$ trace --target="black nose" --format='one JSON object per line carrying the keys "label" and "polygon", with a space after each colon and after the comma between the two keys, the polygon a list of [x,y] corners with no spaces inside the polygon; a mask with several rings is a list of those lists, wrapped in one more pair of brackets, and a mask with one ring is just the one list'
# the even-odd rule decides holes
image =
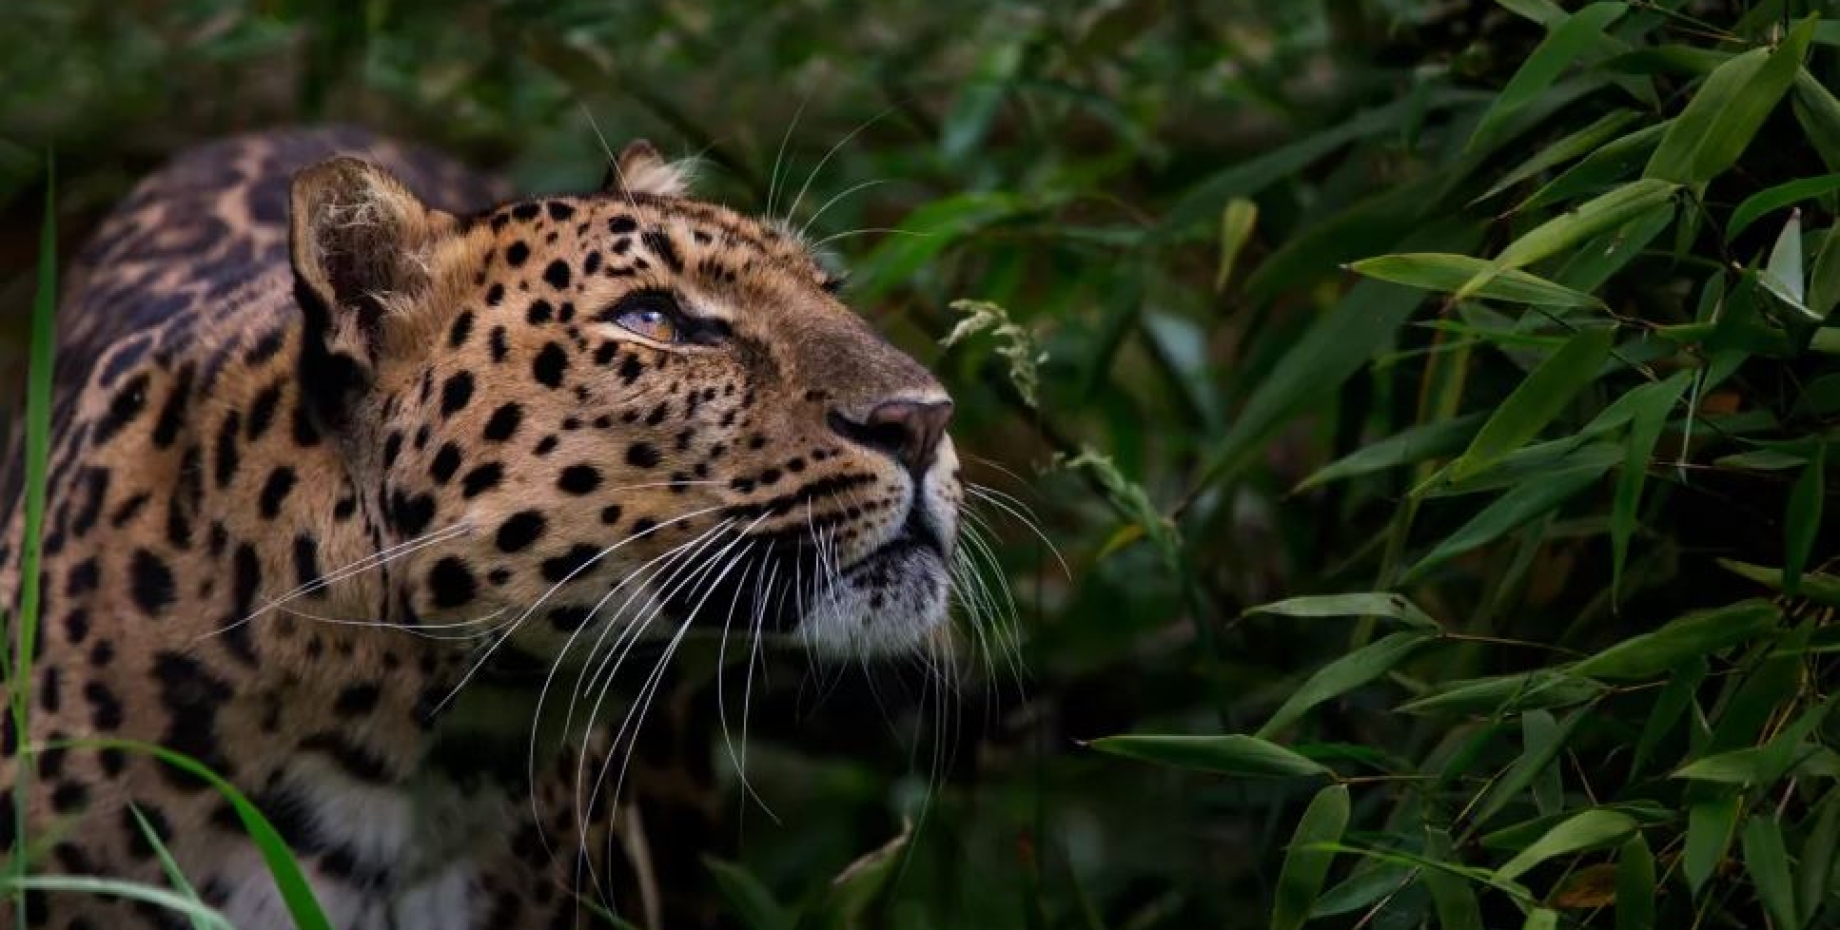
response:
{"label": "black nose", "polygon": [[855,421],[833,410],[829,417],[831,426],[839,434],[856,443],[889,454],[911,472],[921,472],[932,464],[940,441],[953,412],[953,404],[949,401],[924,402],[910,401],[887,401],[873,408],[863,421]]}

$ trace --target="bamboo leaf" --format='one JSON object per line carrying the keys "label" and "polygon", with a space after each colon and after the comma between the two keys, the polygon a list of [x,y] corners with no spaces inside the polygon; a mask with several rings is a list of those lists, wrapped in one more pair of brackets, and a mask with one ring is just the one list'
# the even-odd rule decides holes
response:
{"label": "bamboo leaf", "polygon": [[1734,209],[1726,225],[1725,239],[1728,243],[1735,239],[1754,222],[1772,212],[1840,189],[1840,172],[1811,178],[1803,178],[1770,187],[1748,197]]}
{"label": "bamboo leaf", "polygon": [[1716,798],[1690,804],[1688,811],[1688,825],[1681,863],[1690,888],[1696,897],[1722,861],[1736,831],[1740,806],[1737,794],[1725,794]]}
{"label": "bamboo leaf", "polygon": [[1495,540],[1539,516],[1551,512],[1596,482],[1607,469],[1607,465],[1586,465],[1540,475],[1515,485],[1438,544],[1406,573],[1402,580],[1409,582],[1420,578],[1431,569],[1449,560]]}
{"label": "bamboo leaf", "polygon": [[1631,424],[1611,511],[1612,559],[1612,599],[1619,599],[1629,543],[1634,534],[1641,494],[1654,448],[1670,412],[1692,381],[1692,372],[1682,371],[1661,382],[1642,386],[1626,395],[1632,401]]}
{"label": "bamboo leaf", "polygon": [[1625,841],[1619,852],[1616,868],[1616,930],[1653,930],[1655,923],[1655,865],[1652,853],[1641,833],[1637,832]]}
{"label": "bamboo leaf", "polygon": [[1776,927],[1791,928],[1798,926],[1793,880],[1779,822],[1773,816],[1761,815],[1750,818],[1743,831],[1742,844],[1746,869],[1760,898]]}
{"label": "bamboo leaf", "polygon": [[773,897],[770,891],[754,875],[738,865],[711,858],[705,858],[704,863],[714,880],[718,892],[729,907],[729,913],[747,930],[791,930],[795,920]]}
{"label": "bamboo leaf", "polygon": [[1813,458],[1802,470],[1791,492],[1785,517],[1786,534],[1785,559],[1782,575],[1783,593],[1793,596],[1799,592],[1802,576],[1821,525],[1824,496],[1824,468],[1826,443],[1815,443]]}
{"label": "bamboo leaf", "polygon": [[1620,842],[1637,828],[1634,819],[1620,812],[1602,809],[1595,809],[1582,812],[1560,823],[1497,870],[1498,878],[1513,880],[1548,859]]}
{"label": "bamboo leaf", "polygon": [[1477,293],[1494,277],[1505,271],[1522,267],[1559,253],[1591,238],[1618,228],[1669,202],[1680,185],[1665,180],[1645,178],[1622,185],[1544,223],[1519,237],[1499,254],[1484,271],[1478,273],[1456,293],[1459,300]]}
{"label": "bamboo leaf", "polygon": [[1267,739],[1281,731],[1317,705],[1360,687],[1384,674],[1423,645],[1436,639],[1435,635],[1418,631],[1403,631],[1394,633],[1334,660],[1317,671],[1274,712],[1272,717],[1253,735]]}
{"label": "bamboo leaf", "polygon": [[1539,365],[1497,408],[1462,455],[1449,468],[1449,479],[1456,482],[1481,472],[1531,440],[1564,409],[1565,405],[1582,389],[1596,379],[1611,347],[1614,331],[1606,327],[1582,330]]}
{"label": "bamboo leaf", "polygon": [[1345,785],[1331,785],[1322,789],[1310,803],[1294,831],[1277,882],[1273,912],[1270,927],[1274,930],[1297,930],[1308,920],[1334,858],[1334,853],[1320,848],[1317,844],[1339,842],[1347,825],[1350,812],[1349,792]]}
{"label": "bamboo leaf", "polygon": [[1828,89],[1804,67],[1798,71],[1794,79],[1793,108],[1799,124],[1810,142],[1830,171],[1840,171],[1840,103]]}
{"label": "bamboo leaf", "polygon": [[1230,199],[1222,213],[1218,262],[1214,286],[1217,292],[1225,291],[1230,280],[1237,258],[1250,238],[1258,217],[1257,203],[1242,197]]}
{"label": "bamboo leaf", "polygon": [[1673,181],[1683,185],[1701,185],[1723,173],[1735,163],[1795,79],[1819,16],[1804,19],[1775,50],[1758,48],[1732,58],[1710,74],[1670,128],[1644,171],[1644,178]]}
{"label": "bamboo leaf", "polygon": [[[1368,277],[1437,292],[1454,293],[1488,268],[1490,263],[1485,260],[1468,256],[1439,253],[1410,253],[1381,256],[1354,262],[1348,266],[1350,270]],[[1601,301],[1592,296],[1518,270],[1512,270],[1490,278],[1473,296],[1507,302],[1562,308],[1602,306]]]}
{"label": "bamboo leaf", "polygon": [[1436,420],[1416,426],[1373,443],[1323,467],[1300,483],[1292,492],[1297,493],[1332,482],[1397,467],[1456,452],[1467,444],[1483,420],[1481,412],[1454,418]]}
{"label": "bamboo leaf", "polygon": [[1457,681],[1435,688],[1426,694],[1397,708],[1401,712],[1422,714],[1435,713],[1503,715],[1534,709],[1571,706],[1593,700],[1608,690],[1600,683],[1552,671],[1526,673]]}
{"label": "bamboo leaf", "polygon": [[1835,889],[1834,878],[1836,851],[1840,846],[1840,788],[1831,788],[1809,819],[1812,823],[1802,847],[1797,873],[1799,911],[1802,925],[1809,926]]}
{"label": "bamboo leaf", "polygon": [[1398,620],[1420,630],[1437,631],[1439,627],[1436,621],[1402,595],[1383,592],[1302,596],[1246,609],[1246,615],[1261,614],[1306,618],[1383,616]]}
{"label": "bamboo leaf", "polygon": [[1526,213],[1601,189],[1625,177],[1642,166],[1658,145],[1671,125],[1671,121],[1663,121],[1607,143],[1581,160],[1513,208],[1513,212]]}
{"label": "bamboo leaf", "polygon": [[1328,768],[1289,749],[1255,737],[1240,734],[1220,735],[1146,735],[1111,736],[1093,740],[1089,745],[1103,752],[1170,766],[1230,775],[1284,777],[1331,775]]}
{"label": "bamboo leaf", "polygon": [[1623,15],[1627,7],[1620,3],[1595,3],[1571,14],[1551,28],[1548,34],[1528,56],[1486,110],[1470,138],[1467,148],[1474,151],[1493,138],[1507,119],[1553,83],[1568,66],[1605,39],[1605,29]]}
{"label": "bamboo leaf", "polygon": [[[1422,872],[1421,879],[1432,896],[1440,930],[1482,930],[1480,910],[1475,889],[1469,881],[1439,869]],[[1426,854],[1440,860],[1452,858],[1451,838],[1445,830],[1427,827]]]}
{"label": "bamboo leaf", "polygon": [[1631,110],[1618,110],[1606,114],[1587,126],[1563,138],[1544,146],[1528,160],[1507,173],[1485,193],[1477,198],[1472,204],[1494,197],[1507,189],[1557,165],[1599,150],[1639,116]]}
{"label": "bamboo leaf", "polygon": [[1640,679],[1661,674],[1692,658],[1718,652],[1772,629],[1779,615],[1776,606],[1763,600],[1748,600],[1716,609],[1688,613],[1653,632],[1633,637],[1578,662],[1570,669],[1574,675],[1606,679]]}

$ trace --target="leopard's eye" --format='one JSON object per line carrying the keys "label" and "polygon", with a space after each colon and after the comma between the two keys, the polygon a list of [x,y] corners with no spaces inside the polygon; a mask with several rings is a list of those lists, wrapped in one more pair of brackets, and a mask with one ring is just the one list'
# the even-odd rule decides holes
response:
{"label": "leopard's eye", "polygon": [[627,293],[597,316],[600,321],[613,323],[641,337],[663,343],[677,343],[686,341],[685,320],[674,295],[665,289],[646,288]]}
{"label": "leopard's eye", "polygon": [[660,342],[677,342],[679,337],[678,327],[669,313],[656,309],[636,309],[622,312],[616,318],[614,322],[626,329],[645,338]]}

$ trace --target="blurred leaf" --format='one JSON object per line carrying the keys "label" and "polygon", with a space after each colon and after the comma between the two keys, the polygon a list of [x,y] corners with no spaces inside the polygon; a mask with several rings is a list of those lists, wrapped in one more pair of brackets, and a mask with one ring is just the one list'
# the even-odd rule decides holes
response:
{"label": "blurred leaf", "polygon": [[794,917],[774,899],[770,891],[753,875],[740,865],[706,857],[704,863],[714,879],[716,888],[729,907],[728,912],[747,930],[791,930],[795,925]]}
{"label": "blurred leaf", "polygon": [[[1557,766],[1547,766],[1536,775],[1532,782],[1532,796],[1536,810],[1544,817],[1559,813],[1563,806],[1564,796],[1562,774]],[[1523,714],[1521,720],[1524,746],[1530,751],[1535,747],[1549,746],[1559,738],[1558,723],[1549,711],[1543,710],[1532,710]]]}
{"label": "blurred leaf", "polygon": [[1638,771],[1642,770],[1659,744],[1673,729],[1682,716],[1692,705],[1696,691],[1708,672],[1709,666],[1704,657],[1695,657],[1674,668],[1663,686],[1645,723],[1635,751],[1632,767]]}
{"label": "blurred leaf", "polygon": [[1092,740],[1088,745],[1103,752],[1176,767],[1229,775],[1290,777],[1331,775],[1328,768],[1289,749],[1255,737],[1238,734],[1210,736],[1202,735],[1146,735],[1113,736]]}
{"label": "blurred leaf", "polygon": [[1642,834],[1636,831],[1622,846],[1619,852],[1616,867],[1615,901],[1616,911],[1616,930],[1653,930],[1655,923],[1655,865],[1652,853]]}
{"label": "blurred leaf", "polygon": [[1503,715],[1532,709],[1565,707],[1593,700],[1607,690],[1603,684],[1586,679],[1571,677],[1561,672],[1543,670],[1532,673],[1525,673],[1451,682],[1438,686],[1429,693],[1397,707],[1400,712]]}
{"label": "blurred leaf", "polygon": [[1825,322],[1831,315],[1836,304],[1840,302],[1840,225],[1829,229],[1822,238],[1822,244],[1814,262],[1808,286],[1807,312],[1810,317]]}
{"label": "blurred leaf", "polygon": [[1276,885],[1274,906],[1270,927],[1274,930],[1296,930],[1308,921],[1335,854],[1317,848],[1315,844],[1339,841],[1348,823],[1350,808],[1348,787],[1337,784],[1323,788],[1311,801],[1294,831]]}
{"label": "blurred leaf", "polygon": [[1691,803],[1688,809],[1689,821],[1681,863],[1692,893],[1697,896],[1723,860],[1735,833],[1740,807],[1736,794],[1724,794],[1712,799]]}
{"label": "blurred leaf", "polygon": [[837,875],[825,889],[819,901],[802,911],[796,924],[799,930],[843,929],[862,925],[863,914],[883,891],[900,864],[912,835],[912,822],[904,822],[901,833],[880,847],[858,858]]}
{"label": "blurred leaf", "polygon": [[[1205,489],[1236,473],[1250,462],[1266,439],[1308,405],[1335,391],[1344,381],[1365,365],[1379,346],[1386,345],[1422,299],[1420,292],[1400,286],[1363,280],[1350,289],[1329,311],[1321,315],[1286,349],[1270,375],[1257,384],[1225,437],[1209,451],[1196,486]],[[1470,232],[1457,236],[1446,231],[1425,238],[1454,246],[1472,240]]]}
{"label": "blurred leaf", "polygon": [[1799,179],[1768,188],[1748,197],[1733,210],[1726,224],[1725,241],[1729,243],[1736,238],[1755,221],[1772,212],[1805,200],[1813,199],[1840,189],[1840,173]]}
{"label": "blurred leaf", "polygon": [[851,295],[863,301],[873,301],[911,277],[945,250],[989,225],[1033,210],[1039,206],[1018,195],[996,192],[968,192],[933,201],[914,210],[857,266],[857,275],[851,279]]}
{"label": "blurred leaf", "polygon": [[1528,103],[1531,98],[1548,88],[1571,63],[1593,48],[1605,38],[1605,29],[1628,9],[1622,3],[1594,3],[1568,16],[1550,29],[1549,33],[1529,55],[1486,110],[1469,140],[1468,147],[1473,150],[1495,134],[1508,116]]}
{"label": "blurred leaf", "polygon": [[1257,221],[1258,211],[1257,204],[1248,199],[1236,197],[1229,201],[1222,213],[1221,224],[1219,255],[1214,285],[1216,292],[1224,292],[1232,276],[1234,266],[1240,253],[1249,240]]}
{"label": "blurred leaf", "polygon": [[1790,928],[1798,926],[1797,911],[1794,895],[1794,885],[1779,823],[1770,815],[1751,817],[1744,829],[1742,843],[1746,869],[1766,910],[1777,927]]}
{"label": "blurred leaf", "polygon": [[1787,595],[1793,596],[1799,593],[1802,576],[1821,525],[1824,496],[1825,443],[1815,443],[1813,459],[1802,470],[1790,494],[1785,521],[1786,530],[1785,561],[1782,573],[1782,590]]}
{"label": "blurred leaf", "polygon": [[1549,859],[1619,842],[1636,829],[1636,822],[1624,813],[1600,809],[1584,811],[1564,821],[1498,869],[1497,876],[1511,880]]}
{"label": "blurred leaf", "polygon": [[[1438,292],[1454,293],[1489,267],[1488,261],[1468,256],[1432,253],[1416,253],[1381,256],[1351,263],[1350,270],[1369,277]],[[1549,307],[1601,307],[1601,302],[1594,297],[1520,271],[1509,271],[1488,280],[1474,296],[1482,298]]]}
{"label": "blurred leaf", "polygon": [[1778,609],[1768,601],[1748,600],[1718,608],[1688,613],[1653,632],[1632,637],[1578,662],[1571,669],[1572,674],[1603,679],[1639,679],[1661,674],[1689,659],[1718,652],[1772,629],[1778,617]]}
{"label": "blurred leaf", "polygon": [[942,121],[939,144],[941,157],[949,161],[961,160],[974,151],[984,138],[1013,81],[1018,75],[1023,59],[1025,35],[1015,40],[993,44],[983,49],[977,73],[966,81],[960,94]]}
{"label": "blurred leaf", "polygon": [[[1421,879],[1432,896],[1440,930],[1483,930],[1478,900],[1473,887],[1464,879],[1439,870],[1422,872]],[[1452,858],[1451,842],[1447,831],[1427,826],[1426,835],[1426,854],[1440,860]]]}
{"label": "blurred leaf", "polygon": [[1634,534],[1641,493],[1650,460],[1668,415],[1692,380],[1692,372],[1681,371],[1661,382],[1644,385],[1623,396],[1632,403],[1631,425],[1611,511],[1612,557],[1612,599],[1619,600],[1629,544]]}
{"label": "blurred leaf", "polygon": [[1272,716],[1254,735],[1261,738],[1269,738],[1293,723],[1313,707],[1368,683],[1382,675],[1423,645],[1436,639],[1435,633],[1401,630],[1334,660],[1317,671],[1274,712]]}
{"label": "blurred leaf", "polygon": [[1840,845],[1840,787],[1829,789],[1825,797],[1816,805],[1810,819],[1812,825],[1806,834],[1797,869],[1797,897],[1799,902],[1800,926],[1810,926],[1828,898],[1834,894],[1836,850]]}
{"label": "blurred leaf", "polygon": [[[1800,595],[1815,602],[1829,606],[1840,606],[1840,576],[1823,573],[1808,573],[1801,578]],[[1783,589],[1782,570],[1728,559],[1718,559],[1717,564],[1741,576],[1779,590]]]}
{"label": "blurred leaf", "polygon": [[1165,230],[1175,232],[1218,216],[1229,199],[1254,195],[1277,181],[1296,176],[1306,167],[1354,141],[1397,130],[1408,112],[1422,107],[1426,112],[1443,109],[1479,98],[1474,92],[1439,88],[1422,101],[1406,98],[1338,122],[1333,126],[1252,159],[1227,167],[1195,186],[1170,209],[1164,223]]}
{"label": "blurred leaf", "polygon": [[1529,159],[1505,175],[1471,204],[1491,198],[1512,187],[1561,163],[1588,155],[1599,150],[1640,115],[1631,110],[1617,110],[1606,114],[1587,126],[1561,139],[1543,146]]}
{"label": "blurred leaf", "polygon": [[1528,442],[1556,417],[1576,394],[1597,378],[1612,343],[1614,330],[1606,328],[1593,328],[1580,331],[1537,367],[1492,413],[1464,453],[1450,466],[1448,480],[1457,481],[1483,471]]}
{"label": "blurred leaf", "polygon": [[1376,592],[1345,594],[1303,596],[1249,608],[1245,611],[1245,615],[1264,614],[1294,617],[1350,617],[1383,616],[1398,620],[1418,629],[1435,632],[1439,629],[1438,623],[1408,599],[1398,594]]}
{"label": "blurred leaf", "polygon": [[1299,493],[1328,483],[1405,465],[1455,452],[1466,444],[1484,418],[1480,412],[1449,419],[1442,419],[1415,426],[1375,442],[1319,469],[1294,488],[1292,493]]}
{"label": "blurred leaf", "polygon": [[1734,57],[1711,73],[1675,121],[1646,167],[1643,178],[1673,181],[1683,185],[1700,185],[1725,172],[1737,161],[1760,127],[1794,81],[1819,16],[1805,18],[1776,50],[1756,49]]}

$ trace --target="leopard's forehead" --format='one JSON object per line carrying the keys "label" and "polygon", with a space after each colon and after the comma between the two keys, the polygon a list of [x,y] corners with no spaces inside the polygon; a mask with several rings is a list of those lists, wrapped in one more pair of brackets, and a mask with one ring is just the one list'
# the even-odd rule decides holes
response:
{"label": "leopard's forehead", "polygon": [[834,291],[841,280],[821,263],[801,237],[776,221],[756,218],[712,202],[614,191],[587,195],[545,197],[504,204],[471,220],[488,228],[496,245],[482,274],[561,276],[554,263],[575,264],[577,273],[615,278],[681,278],[716,285],[746,285],[748,276],[776,278]]}

